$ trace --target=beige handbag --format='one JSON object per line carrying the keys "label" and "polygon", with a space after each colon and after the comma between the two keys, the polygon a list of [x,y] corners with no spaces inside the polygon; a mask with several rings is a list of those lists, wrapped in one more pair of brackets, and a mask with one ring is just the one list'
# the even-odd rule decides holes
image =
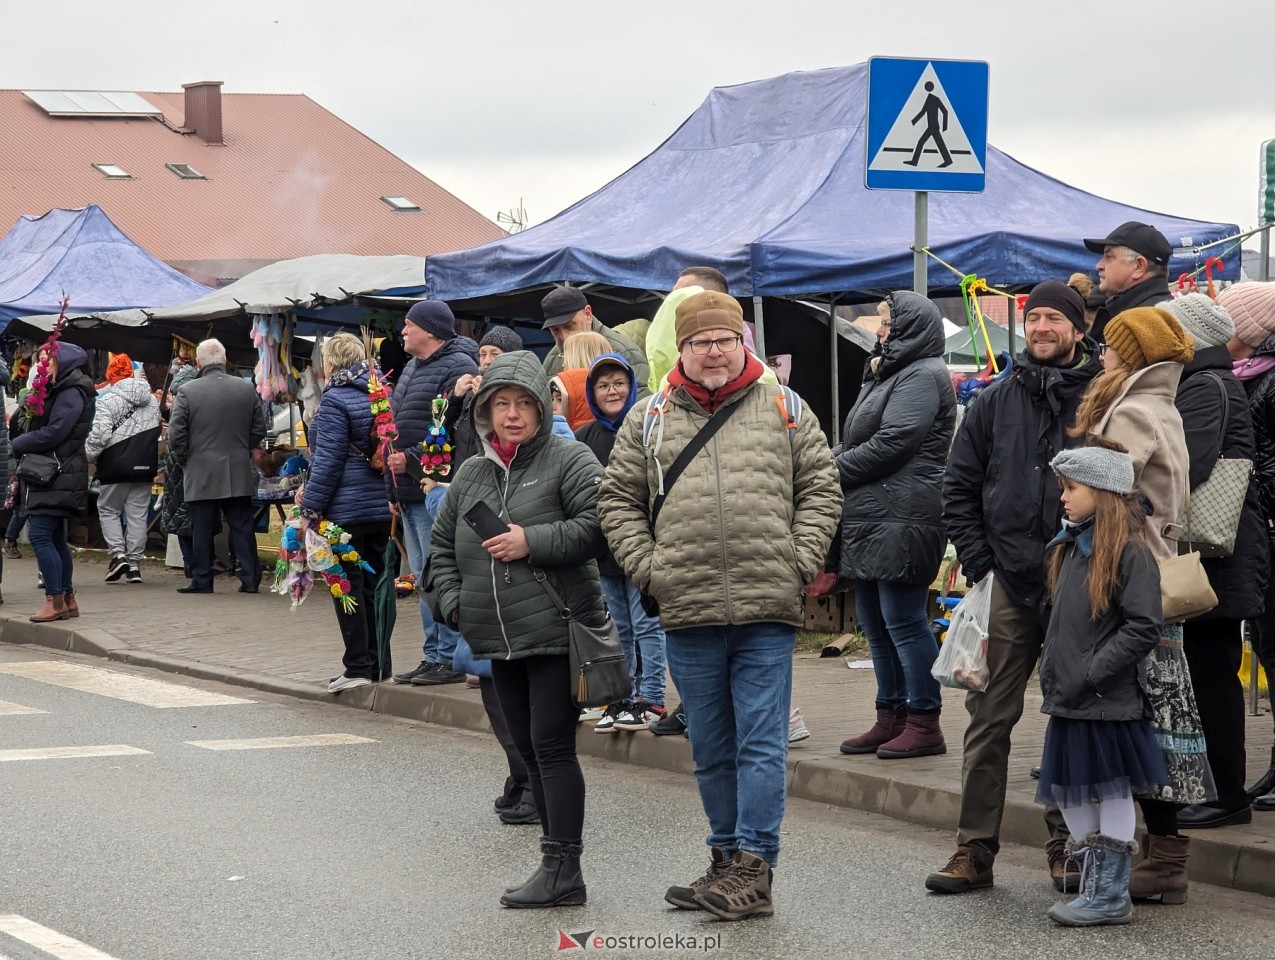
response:
{"label": "beige handbag", "polygon": [[1176,623],[1207,613],[1217,606],[1219,600],[1212,588],[1201,561],[1201,554],[1197,551],[1192,551],[1159,561],[1163,618],[1165,623]]}

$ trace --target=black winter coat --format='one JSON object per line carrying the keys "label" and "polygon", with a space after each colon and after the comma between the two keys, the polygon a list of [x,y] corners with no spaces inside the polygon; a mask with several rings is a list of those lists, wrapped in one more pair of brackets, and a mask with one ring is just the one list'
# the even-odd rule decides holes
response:
{"label": "black winter coat", "polygon": [[[1263,518],[1268,524],[1275,523],[1275,368],[1255,375],[1247,375],[1245,364],[1236,364],[1234,369],[1247,393],[1252,421],[1256,454],[1255,473],[1260,508]],[[1271,336],[1255,352],[1249,362],[1275,358],[1275,336]]]}
{"label": "black winter coat", "polygon": [[944,479],[944,521],[970,584],[977,582],[994,569],[1012,603],[1025,607],[1040,607],[1045,592],[1044,563],[1045,548],[1061,525],[1060,487],[1048,464],[1061,449],[1079,444],[1064,432],[1072,424],[1083,393],[1101,368],[1094,354],[1094,344],[1087,339],[1078,344],[1079,359],[1069,367],[1041,366],[1024,351],[1007,377],[988,386],[969,409],[955,437]]}
{"label": "black winter coat", "polygon": [[[419,446],[432,422],[432,401],[439,396],[450,396],[457,381],[464,374],[479,374],[476,343],[468,337],[458,336],[448,341],[429,358],[410,360],[396,381],[391,396],[391,407],[399,437],[394,446],[400,451]],[[404,473],[394,478],[387,474],[386,489],[389,500],[414,504],[424,502],[424,496],[415,482]]]}
{"label": "black winter coat", "polygon": [[24,483],[25,501],[30,514],[71,518],[88,512],[88,466],[85,445],[94,418],[97,390],[85,370],[88,358],[84,350],[73,344],[59,342],[57,351],[58,367],[57,380],[49,387],[43,413],[34,417],[26,431],[13,441],[12,447],[15,458],[32,453],[53,453],[62,466],[50,487],[38,488]]}
{"label": "black winter coat", "polygon": [[[1174,401],[1183,421],[1189,458],[1190,487],[1192,491],[1208,478],[1219,455],[1229,458],[1254,459],[1253,424],[1246,390],[1232,372],[1232,363],[1225,345],[1196,350],[1194,359],[1185,366]],[[1258,499],[1257,477],[1251,479],[1233,553],[1230,557],[1204,559],[1203,564],[1219,602],[1212,611],[1195,619],[1200,621],[1253,618],[1263,613],[1270,570],[1270,557],[1265,524]],[[1227,405],[1223,410],[1223,389]]]}
{"label": "black winter coat", "polygon": [[1090,335],[1096,342],[1103,342],[1105,326],[1113,318],[1123,311],[1137,307],[1153,307],[1160,303],[1171,299],[1166,277],[1159,276],[1146,279],[1127,290],[1110,297],[1096,312],[1095,320]]}
{"label": "black winter coat", "polygon": [[1064,531],[1055,540],[1066,552],[1055,594],[1040,665],[1040,684],[1045,698],[1040,711],[1051,716],[1088,720],[1126,721],[1152,717],[1140,680],[1146,655],[1156,646],[1163,628],[1158,564],[1149,549],[1141,542],[1129,542],[1121,556],[1116,595],[1104,615],[1091,619],[1088,580],[1092,533],[1092,526],[1080,532]]}
{"label": "black winter coat", "polygon": [[844,497],[841,530],[840,576],[853,579],[929,585],[937,573],[946,544],[942,515],[942,477],[955,425],[955,398],[949,371],[943,361],[944,341],[941,313],[933,303],[916,293],[900,292],[893,295],[891,334],[869,365],[869,373],[845,424],[842,446],[836,461]]}

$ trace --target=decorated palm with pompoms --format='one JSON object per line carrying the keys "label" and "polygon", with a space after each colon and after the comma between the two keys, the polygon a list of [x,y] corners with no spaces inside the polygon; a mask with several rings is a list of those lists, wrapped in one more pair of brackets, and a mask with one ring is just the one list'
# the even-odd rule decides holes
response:
{"label": "decorated palm with pompoms", "polygon": [[425,477],[440,483],[448,482],[452,473],[453,444],[445,425],[445,416],[448,404],[448,398],[441,396],[434,399],[431,406],[431,424],[418,450]]}
{"label": "decorated palm with pompoms", "polygon": [[350,567],[358,567],[371,574],[376,572],[351,545],[351,536],[338,525],[326,520],[315,520],[303,516],[299,507],[293,507],[282,536],[276,566],[275,592],[291,597],[293,610],[302,603],[315,582],[322,579],[329,592],[345,613],[353,613],[358,603],[350,594],[351,584],[346,571]]}

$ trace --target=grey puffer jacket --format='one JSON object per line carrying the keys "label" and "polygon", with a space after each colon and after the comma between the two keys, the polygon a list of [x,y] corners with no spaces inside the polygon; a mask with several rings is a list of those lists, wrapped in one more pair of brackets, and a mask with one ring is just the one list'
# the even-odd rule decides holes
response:
{"label": "grey puffer jacket", "polygon": [[836,460],[844,497],[841,533],[840,574],[846,578],[909,584],[929,584],[938,571],[946,541],[942,515],[942,478],[955,424],[955,397],[949,372],[942,359],[944,344],[941,312],[930,300],[905,290],[892,295],[892,329],[879,355],[874,358],[856,403],[847,418],[841,451]]}
{"label": "grey puffer jacket", "polygon": [[1120,558],[1116,594],[1104,615],[1091,619],[1088,578],[1093,532],[1091,526],[1064,531],[1050,543],[1066,551],[1054,597],[1054,603],[1041,656],[1040,683],[1045,698],[1040,711],[1051,716],[1085,720],[1130,721],[1152,716],[1140,679],[1145,671],[1143,660],[1158,642],[1163,629],[1159,571],[1155,558],[1144,543],[1128,542]]}
{"label": "grey puffer jacket", "polygon": [[[512,659],[540,655],[566,655],[568,647],[566,622],[535,576],[541,570],[578,621],[600,626],[605,616],[595,557],[605,548],[596,508],[603,467],[586,445],[552,435],[551,393],[541,364],[531,352],[519,351],[499,356],[487,370],[474,401],[473,419],[483,452],[466,461],[458,471],[434,523],[431,539],[431,571],[443,615],[462,632],[478,659]],[[517,387],[536,397],[542,414],[536,436],[520,445],[507,468],[493,448],[489,406],[492,396],[503,387]],[[496,560],[481,546],[481,539],[462,517],[478,502],[486,503],[509,523],[523,526],[530,553],[526,559],[507,564]]]}

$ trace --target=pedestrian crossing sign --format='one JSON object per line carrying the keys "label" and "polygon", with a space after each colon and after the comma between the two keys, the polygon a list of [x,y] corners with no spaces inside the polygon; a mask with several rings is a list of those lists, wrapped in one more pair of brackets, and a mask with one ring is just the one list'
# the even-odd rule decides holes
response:
{"label": "pedestrian crossing sign", "polygon": [[981,192],[985,185],[988,109],[989,67],[986,62],[875,57],[868,61],[865,184],[867,188],[935,192]]}

